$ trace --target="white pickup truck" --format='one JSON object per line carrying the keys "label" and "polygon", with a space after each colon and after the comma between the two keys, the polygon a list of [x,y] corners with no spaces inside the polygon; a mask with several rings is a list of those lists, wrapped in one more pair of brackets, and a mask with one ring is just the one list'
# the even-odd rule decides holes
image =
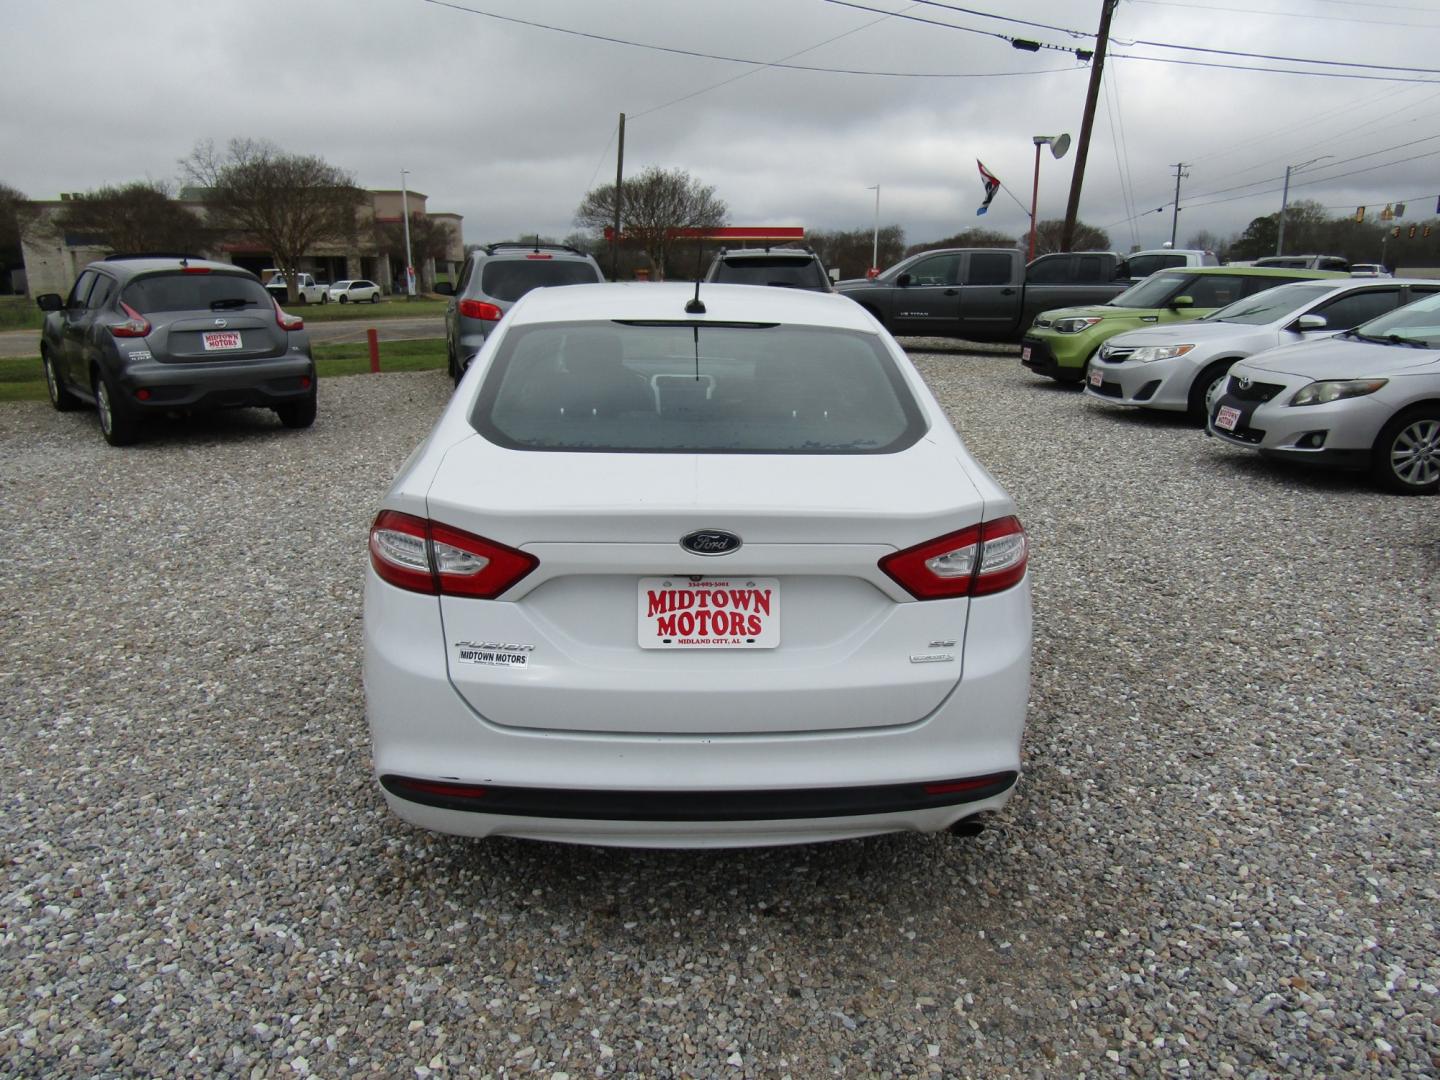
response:
{"label": "white pickup truck", "polygon": [[[307,273],[299,273],[297,277],[297,297],[300,304],[323,303],[328,302],[328,287],[316,283],[312,275]],[[288,289],[286,275],[277,270],[264,272],[264,287],[276,298],[283,301],[288,299]]]}

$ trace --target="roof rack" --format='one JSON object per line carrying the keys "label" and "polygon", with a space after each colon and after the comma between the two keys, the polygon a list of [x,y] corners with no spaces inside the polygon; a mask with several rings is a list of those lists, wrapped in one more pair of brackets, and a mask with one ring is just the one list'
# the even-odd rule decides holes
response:
{"label": "roof rack", "polygon": [[768,253],[775,252],[784,253],[791,252],[815,255],[815,250],[808,243],[792,241],[783,241],[776,243],[767,242],[763,247],[723,247],[719,250],[721,256],[734,253],[751,252]]}
{"label": "roof rack", "polygon": [[492,254],[501,249],[530,250],[537,251],[544,250],[563,251],[579,255],[587,254],[572,246],[563,244],[516,242],[507,241],[505,242],[496,242],[485,246],[486,254]]}
{"label": "roof rack", "polygon": [[193,253],[173,252],[160,252],[138,252],[116,253],[105,256],[102,261],[107,262],[146,259],[169,259],[198,260],[203,261],[204,257]]}

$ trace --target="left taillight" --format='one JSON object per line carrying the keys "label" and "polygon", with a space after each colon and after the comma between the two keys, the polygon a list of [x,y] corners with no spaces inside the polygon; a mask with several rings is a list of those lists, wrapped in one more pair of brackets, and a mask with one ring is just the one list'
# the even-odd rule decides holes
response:
{"label": "left taillight", "polygon": [[369,550],[372,565],[382,579],[399,588],[420,593],[486,599],[498,597],[538,566],[536,557],[438,522],[389,510],[377,515],[370,532]]}
{"label": "left taillight", "polygon": [[919,600],[989,595],[1015,586],[1024,578],[1028,562],[1028,540],[1018,517],[1008,516],[945,535],[886,557],[878,565],[886,573]]}
{"label": "left taillight", "polygon": [[275,309],[277,324],[283,329],[289,331],[300,330],[304,328],[304,323],[302,318],[284,312],[277,300],[271,299]]}
{"label": "left taillight", "polygon": [[146,336],[151,332],[152,326],[145,317],[122,300],[119,305],[128,318],[122,322],[110,324],[108,329],[113,336],[121,338],[137,338]]}

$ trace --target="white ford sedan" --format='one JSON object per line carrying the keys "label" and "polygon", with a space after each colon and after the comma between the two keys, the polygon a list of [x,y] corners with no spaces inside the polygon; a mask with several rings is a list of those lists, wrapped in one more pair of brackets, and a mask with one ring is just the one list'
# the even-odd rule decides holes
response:
{"label": "white ford sedan", "polygon": [[375,774],[391,809],[413,825],[463,836],[504,835],[606,845],[685,847],[767,845],[850,838],[900,830],[976,832],[979,814],[1003,807],[1016,785],[1029,684],[1031,625],[1027,541],[1012,500],[967,451],[901,348],[862,308],[840,295],[729,285],[680,285],[601,284],[532,291],[514,307],[477,356],[435,428],[401,470],[372,525],[365,602],[365,681]]}

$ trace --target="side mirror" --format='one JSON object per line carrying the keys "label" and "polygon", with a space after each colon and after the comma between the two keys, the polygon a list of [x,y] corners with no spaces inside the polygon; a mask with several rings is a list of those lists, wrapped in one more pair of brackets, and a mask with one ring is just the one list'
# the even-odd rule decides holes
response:
{"label": "side mirror", "polygon": [[902,287],[908,286],[911,282],[911,275],[908,273],[901,273],[896,279],[896,285]]}
{"label": "side mirror", "polygon": [[1317,314],[1304,314],[1297,319],[1292,328],[1299,332],[1316,331],[1329,329],[1328,321],[1324,316]]}
{"label": "side mirror", "polygon": [[448,296],[452,296],[456,293],[453,284],[449,282],[436,282],[433,287],[433,292],[439,295]]}
{"label": "side mirror", "polygon": [[47,293],[36,296],[36,302],[39,309],[46,312],[52,312],[64,310],[64,299],[57,293]]}
{"label": "side mirror", "polygon": [[1176,297],[1171,300],[1169,306],[1172,308],[1187,308],[1195,306],[1192,296],[1185,295]]}

